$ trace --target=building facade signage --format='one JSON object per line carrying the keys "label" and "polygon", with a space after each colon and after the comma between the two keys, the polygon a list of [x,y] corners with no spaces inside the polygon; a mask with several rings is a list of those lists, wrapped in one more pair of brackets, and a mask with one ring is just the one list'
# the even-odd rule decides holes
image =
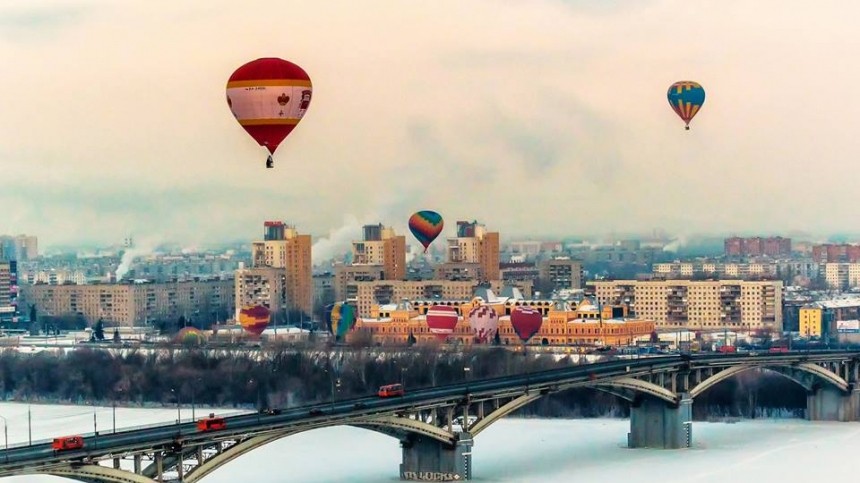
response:
{"label": "building facade signage", "polygon": [[426,472],[404,471],[401,474],[401,480],[420,481],[458,481],[462,478],[457,473],[434,472]]}
{"label": "building facade signage", "polygon": [[860,320],[842,320],[837,322],[837,333],[860,333]]}

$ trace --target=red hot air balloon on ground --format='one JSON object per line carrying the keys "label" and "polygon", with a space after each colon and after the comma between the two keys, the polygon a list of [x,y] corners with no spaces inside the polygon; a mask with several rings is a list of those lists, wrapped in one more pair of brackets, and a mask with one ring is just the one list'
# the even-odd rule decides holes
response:
{"label": "red hot air balloon on ground", "polygon": [[470,311],[469,316],[470,325],[474,333],[478,343],[482,343],[494,337],[498,327],[499,319],[497,313],[492,307],[485,305],[480,305],[475,307]]}
{"label": "red hot air balloon on ground", "polygon": [[526,306],[519,306],[512,311],[510,318],[512,327],[524,344],[539,331],[543,321],[543,317],[540,311],[535,308]]}
{"label": "red hot air balloon on ground", "polygon": [[258,336],[263,332],[269,323],[270,313],[269,309],[261,305],[255,305],[257,306],[246,307],[241,310],[239,316],[239,322],[243,329],[249,333]]}
{"label": "red hot air balloon on ground", "polygon": [[450,306],[434,305],[429,308],[426,316],[426,320],[429,330],[439,338],[443,340],[453,333],[457,323],[460,319],[455,308]]}
{"label": "red hot air balloon on ground", "polygon": [[261,58],[247,63],[240,67],[230,76],[226,88],[227,103],[236,119],[254,140],[267,149],[270,154],[267,160],[267,168],[273,168],[272,156],[285,137],[290,134],[306,113],[312,98],[312,83],[307,73],[297,65],[279,58]]}

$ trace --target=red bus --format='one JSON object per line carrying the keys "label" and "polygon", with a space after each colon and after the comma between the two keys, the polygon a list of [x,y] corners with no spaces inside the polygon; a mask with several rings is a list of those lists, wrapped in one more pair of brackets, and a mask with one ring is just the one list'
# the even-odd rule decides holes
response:
{"label": "red bus", "polygon": [[386,385],[380,387],[378,392],[378,396],[383,398],[388,397],[403,396],[405,392],[401,384],[392,384]]}
{"label": "red bus", "polygon": [[58,437],[53,439],[52,446],[53,451],[63,451],[84,448],[84,441],[82,436],[76,435],[74,436]]}
{"label": "red bus", "polygon": [[214,417],[214,413],[208,418],[201,419],[197,421],[197,430],[203,432],[208,431],[221,430],[226,429],[226,422],[224,418],[220,417]]}

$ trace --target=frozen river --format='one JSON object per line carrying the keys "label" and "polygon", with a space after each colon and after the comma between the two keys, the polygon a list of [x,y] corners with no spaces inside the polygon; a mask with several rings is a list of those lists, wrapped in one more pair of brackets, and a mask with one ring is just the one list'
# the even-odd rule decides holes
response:
{"label": "frozen river", "polygon": [[[683,450],[626,449],[625,445],[629,421],[616,419],[554,420],[509,418],[493,425],[477,438],[473,451],[474,480],[481,482],[573,482],[628,483],[632,481],[669,483],[696,482],[742,483],[826,481],[833,478],[853,479],[860,476],[857,459],[860,452],[860,423],[811,423],[799,420],[769,420],[741,421],[735,424],[694,422],[694,448]],[[206,483],[369,482],[397,481],[400,450],[396,440],[370,431],[347,427],[335,427],[307,432],[278,441],[234,461],[205,479]],[[32,405],[33,440],[64,434],[92,431],[94,411],[100,431],[109,431],[112,426],[112,408]],[[176,420],[176,409],[121,409],[117,411],[117,427]],[[9,443],[27,441],[27,405],[0,403],[0,415],[9,422]],[[1,479],[2,483],[44,483],[69,481],[60,478],[23,476]],[[183,409],[182,418],[190,418],[190,410]]]}

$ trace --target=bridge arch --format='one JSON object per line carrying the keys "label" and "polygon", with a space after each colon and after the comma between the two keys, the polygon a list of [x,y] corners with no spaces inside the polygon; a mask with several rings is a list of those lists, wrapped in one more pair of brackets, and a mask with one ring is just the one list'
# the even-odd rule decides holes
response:
{"label": "bridge arch", "polygon": [[94,464],[89,464],[80,466],[65,465],[53,467],[40,471],[35,472],[35,474],[55,476],[69,479],[86,483],[153,483],[154,480],[145,476],[135,474],[124,470],[101,466]]}
{"label": "bridge arch", "polygon": [[[184,476],[184,483],[195,483],[230,462],[254,450],[281,439],[311,430],[339,426],[351,426],[372,431],[403,440],[410,434],[420,434],[447,444],[455,444],[454,435],[429,423],[406,417],[388,416],[375,416],[346,421],[325,421],[299,428],[260,434],[239,441],[225,450],[217,453],[188,471]],[[195,447],[185,451],[180,451],[164,458],[162,462],[162,471],[173,470],[186,459],[194,459]],[[142,470],[146,482],[151,482],[156,477],[158,469],[154,462]],[[122,483],[137,483],[130,480]]]}
{"label": "bridge arch", "polygon": [[612,394],[628,401],[633,402],[640,396],[647,396],[674,405],[678,403],[680,399],[675,393],[666,388],[644,380],[632,378],[621,378],[589,386],[601,391]]}
{"label": "bridge arch", "polygon": [[823,383],[836,388],[843,393],[849,393],[849,383],[837,374],[816,364],[807,362],[798,364],[769,364],[765,363],[755,364],[746,364],[728,367],[703,380],[690,390],[690,397],[693,399],[718,383],[752,369],[765,369],[783,376],[795,382],[810,392]]}

